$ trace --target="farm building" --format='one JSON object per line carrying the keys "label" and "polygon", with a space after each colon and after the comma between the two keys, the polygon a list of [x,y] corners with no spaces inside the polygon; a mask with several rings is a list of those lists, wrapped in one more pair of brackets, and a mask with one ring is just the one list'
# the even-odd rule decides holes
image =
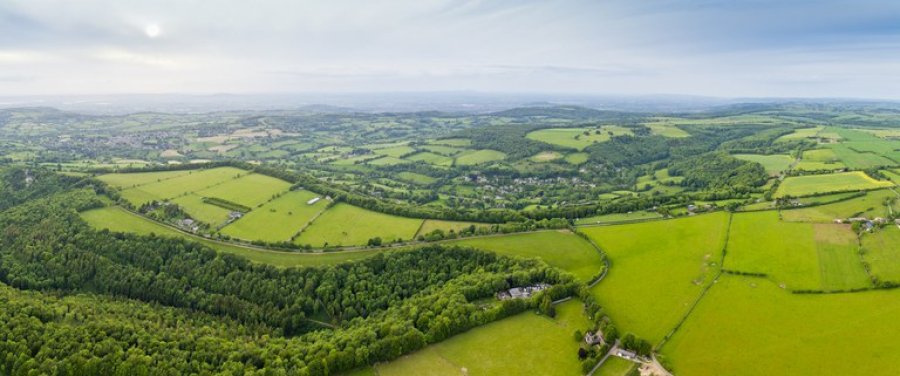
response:
{"label": "farm building", "polygon": [[638,355],[634,352],[622,349],[618,349],[617,351],[616,349],[615,355],[622,358],[630,360],[636,360]]}
{"label": "farm building", "polygon": [[317,196],[307,201],[307,205],[312,205],[318,202],[321,198]]}
{"label": "farm building", "polygon": [[587,332],[584,336],[584,342],[589,345],[601,344],[605,341],[600,330],[599,330],[595,333]]}
{"label": "farm building", "polygon": [[532,286],[522,287],[518,287],[512,288],[508,290],[500,292],[496,295],[499,300],[516,299],[527,298],[531,297],[535,293],[544,290],[550,287],[550,285],[544,283],[540,283]]}

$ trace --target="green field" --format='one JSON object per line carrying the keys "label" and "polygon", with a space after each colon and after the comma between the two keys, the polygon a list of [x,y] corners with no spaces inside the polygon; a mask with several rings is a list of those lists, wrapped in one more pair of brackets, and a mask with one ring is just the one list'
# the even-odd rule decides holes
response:
{"label": "green field", "polygon": [[893,182],[898,185],[900,185],[900,173],[897,172],[897,170],[881,170],[880,172],[886,176]]}
{"label": "green field", "polygon": [[236,179],[232,180],[205,190],[196,193],[203,197],[212,197],[222,199],[243,205],[251,208],[255,208],[259,205],[273,199],[275,195],[285,192],[289,189],[291,184],[282,180],[268,176],[259,174],[252,174]]}
{"label": "green field", "polygon": [[487,376],[526,375],[544,375],[548,376],[581,375],[581,366],[577,356],[579,345],[571,335],[576,330],[582,330],[589,325],[582,312],[582,303],[573,300],[558,305],[556,319],[527,312],[473,329],[388,363],[375,366],[378,376],[435,375],[483,375]]}
{"label": "green field", "polygon": [[559,159],[564,156],[558,152],[550,151],[545,151],[535,155],[530,158],[532,161],[541,163],[542,162],[548,162],[553,161]]}
{"label": "green field", "polygon": [[585,227],[578,229],[592,238],[608,256],[611,265],[607,276],[593,288],[592,293],[622,333],[631,332],[655,344],[661,341],[668,332],[672,330],[718,271],[728,220],[728,214],[720,212],[679,219],[610,226]]}
{"label": "green field", "polygon": [[841,163],[838,157],[832,149],[812,149],[803,152],[801,161],[794,166],[794,170],[807,171],[834,170],[846,168],[845,164]]}
{"label": "green field", "polygon": [[579,219],[574,223],[577,225],[608,224],[622,222],[645,220],[663,218],[658,212],[639,211],[627,213],[618,213],[601,215]]}
{"label": "green field", "polygon": [[896,318],[900,313],[900,290],[877,291],[848,294],[791,294],[765,279],[733,276],[723,276],[711,289],[672,339],[663,347],[662,352],[672,365],[671,371],[680,375],[893,375],[900,358],[900,341],[897,341]]}
{"label": "green field", "polygon": [[424,162],[430,164],[444,166],[449,166],[453,164],[453,158],[446,156],[430,152],[420,152],[405,158],[408,160],[413,161],[419,161]]}
{"label": "green field", "polygon": [[783,171],[787,170],[794,161],[794,159],[787,155],[780,154],[772,155],[750,154],[735,154],[734,157],[740,159],[761,164],[770,175],[776,175]]}
{"label": "green field", "polygon": [[506,154],[502,152],[488,149],[482,149],[484,150],[467,151],[460,154],[456,157],[456,164],[461,165],[475,165],[506,159]]}
{"label": "green field", "polygon": [[446,139],[441,139],[430,142],[431,144],[438,145],[443,145],[452,146],[463,147],[471,145],[471,140],[463,138],[448,138]]}
{"label": "green field", "polygon": [[893,184],[887,181],[879,181],[872,178],[860,171],[840,173],[791,177],[785,179],[779,187],[775,195],[777,197],[783,197],[787,195],[794,196],[805,196],[820,193],[863,190],[869,190],[892,186]]}
{"label": "green field", "polygon": [[527,138],[534,140],[578,150],[582,150],[588,146],[595,143],[607,141],[613,136],[622,135],[629,135],[633,133],[630,129],[618,126],[604,126],[599,129],[593,128],[555,128],[543,129],[531,132],[526,135]]}
{"label": "green field", "polygon": [[897,165],[893,161],[873,152],[859,152],[850,145],[860,145],[852,143],[841,144],[835,144],[830,146],[842,163],[851,168],[858,169],[867,169],[876,167]]}
{"label": "green field", "polygon": [[430,219],[426,219],[419,230],[417,235],[423,235],[428,234],[438,229],[443,230],[446,234],[451,230],[458,232],[461,230],[466,229],[473,225],[477,227],[487,227],[491,225],[489,224],[457,221],[451,221]]}
{"label": "green field", "polygon": [[[233,180],[248,174],[246,171],[230,167],[221,167],[212,169],[188,171],[187,175],[182,175],[168,179],[143,185],[136,188],[126,189],[121,192],[122,197],[137,206],[153,200],[169,200],[186,194],[193,193]],[[147,176],[140,178],[146,180]]]}
{"label": "green field", "polygon": [[230,210],[215,205],[203,203],[203,198],[195,194],[190,194],[173,199],[172,202],[180,206],[193,219],[215,226],[225,223],[229,217]]}
{"label": "green field", "polygon": [[597,275],[603,266],[602,255],[588,242],[577,235],[564,230],[559,231],[547,231],[468,239],[452,242],[452,244],[466,245],[506,255],[512,255],[526,257],[538,257],[553,266],[569,272],[581,280],[586,281]]}
{"label": "green field", "polygon": [[574,165],[579,165],[584,163],[588,161],[589,157],[589,153],[579,152],[575,153],[571,153],[565,156],[565,161]]}
{"label": "green field", "polygon": [[438,179],[425,175],[412,172],[408,172],[404,171],[396,174],[397,179],[398,179],[416,184],[424,185],[428,185],[433,183],[437,181]]}
{"label": "green field", "polygon": [[898,198],[897,194],[890,190],[884,189],[883,190],[869,191],[863,196],[833,203],[798,209],[783,210],[781,214],[784,221],[792,221],[830,223],[835,219],[844,219],[854,217],[864,217],[868,218],[885,217],[889,214],[888,209],[884,204],[885,200]]}
{"label": "green field", "polygon": [[409,163],[409,160],[401,159],[396,157],[388,156],[383,156],[385,157],[370,160],[365,163],[376,166],[387,166],[400,164]]}
{"label": "green field", "polygon": [[870,267],[871,274],[876,277],[881,281],[887,281],[900,283],[900,229],[895,225],[891,224],[880,230],[873,233],[867,233],[862,236],[863,258]]}
{"label": "green field", "polygon": [[175,171],[146,172],[134,173],[118,173],[99,175],[97,178],[113,187],[125,189],[146,184],[153,183],[191,173],[191,170],[179,170]]}
{"label": "green field", "polygon": [[439,145],[427,145],[420,147],[420,149],[429,151],[433,153],[448,156],[453,156],[467,149],[456,147],[447,146]]}
{"label": "green field", "polygon": [[652,122],[644,124],[644,125],[651,129],[652,134],[666,137],[675,138],[689,137],[690,134],[674,125],[666,122]]}
{"label": "green field", "polygon": [[296,244],[309,244],[315,247],[330,246],[347,246],[364,245],[372,238],[379,237],[386,243],[397,239],[411,240],[424,220],[400,217],[371,211],[342,203],[339,203],[328,209],[322,214],[295,239]]}
{"label": "green field", "polygon": [[594,375],[599,376],[624,376],[628,374],[628,372],[637,366],[637,364],[631,361],[615,356],[611,356],[604,362]]}
{"label": "green field", "polygon": [[842,290],[870,286],[869,280],[856,254],[856,237],[847,225],[792,223],[778,221],[778,213],[772,211],[742,213],[733,215],[724,267],[729,270],[765,274],[780,286],[790,290]]}
{"label": "green field", "polygon": [[289,242],[294,235],[327,207],[328,201],[322,199],[312,205],[308,205],[307,201],[320,195],[304,190],[294,190],[253,210],[234,222],[223,228],[221,232],[232,237],[247,240],[259,240],[271,242]]}
{"label": "green field", "polygon": [[219,252],[232,254],[246,258],[250,261],[282,267],[301,266],[313,266],[330,265],[342,262],[363,259],[374,255],[380,252],[379,250],[329,253],[301,253],[272,251],[217,242],[182,232],[129,212],[119,207],[113,206],[82,212],[81,217],[93,227],[118,232],[127,232],[145,235],[153,233],[161,236],[178,237],[200,242]]}
{"label": "green field", "polygon": [[795,130],[794,132],[780,137],[778,140],[792,140],[808,138],[812,138],[816,137],[818,133],[824,129],[824,127],[812,127],[810,128],[803,128]]}
{"label": "green field", "polygon": [[372,150],[376,154],[398,158],[402,157],[404,155],[412,153],[416,151],[415,149],[409,146],[398,146]]}

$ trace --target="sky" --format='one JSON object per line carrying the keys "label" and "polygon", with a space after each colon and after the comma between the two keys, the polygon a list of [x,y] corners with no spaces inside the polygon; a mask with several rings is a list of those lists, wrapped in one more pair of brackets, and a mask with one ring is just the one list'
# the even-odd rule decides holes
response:
{"label": "sky", "polygon": [[621,95],[679,94],[727,97],[824,97],[900,99],[900,1],[715,0],[701,1],[615,0],[472,0],[295,1],[197,0],[4,0],[0,2],[0,96],[171,93],[194,94],[431,92],[436,91],[470,91],[492,93],[563,93]]}

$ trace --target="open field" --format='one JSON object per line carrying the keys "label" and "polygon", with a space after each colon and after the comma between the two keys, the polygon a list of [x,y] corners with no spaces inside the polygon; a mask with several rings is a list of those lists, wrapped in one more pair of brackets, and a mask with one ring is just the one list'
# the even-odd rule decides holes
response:
{"label": "open field", "polygon": [[136,188],[126,189],[121,192],[122,197],[126,199],[136,206],[151,200],[166,200],[175,198],[179,196],[200,191],[225,182],[248,174],[247,171],[229,167],[221,167],[207,170],[191,170],[188,174],[175,177],[165,180],[142,185]]}
{"label": "open field", "polygon": [[891,181],[898,185],[900,185],[900,173],[896,170],[881,170],[881,173],[888,177]]}
{"label": "open field", "polygon": [[626,213],[618,213],[602,215],[579,219],[574,223],[577,225],[606,224],[621,222],[623,222],[663,218],[658,212],[638,211],[634,212]]}
{"label": "open field", "polygon": [[91,210],[81,213],[81,217],[93,227],[118,232],[126,232],[146,235],[153,233],[162,236],[178,237],[200,242],[219,252],[227,253],[246,258],[250,261],[282,267],[332,265],[342,262],[362,259],[378,254],[380,250],[331,253],[300,253],[271,251],[234,245],[213,241],[181,232],[173,228],[163,225],[129,212],[117,206]]}
{"label": "open field", "polygon": [[540,258],[552,266],[562,269],[571,273],[582,281],[588,281],[602,269],[603,264],[601,254],[588,242],[577,235],[564,230],[559,231],[547,231],[468,239],[452,242],[451,244],[465,245],[495,252],[499,254]]}
{"label": "open field", "polygon": [[344,246],[365,245],[369,239],[379,237],[386,243],[397,239],[406,240],[412,239],[422,223],[422,219],[405,218],[371,211],[346,204],[340,203],[328,209],[322,214],[295,239],[296,244],[309,244],[315,247],[330,246]]}
{"label": "open field", "polygon": [[794,196],[805,196],[819,193],[862,190],[869,190],[892,186],[893,184],[887,181],[879,181],[872,178],[860,171],[840,173],[791,177],[784,180],[779,187],[775,195],[777,197],[783,197],[787,195]]}
{"label": "open field", "polygon": [[430,164],[444,166],[449,166],[453,164],[453,158],[446,156],[430,152],[420,152],[407,157],[405,159],[412,161],[419,161],[424,162]]}
{"label": "open field", "polygon": [[179,206],[193,219],[215,226],[222,224],[228,220],[230,211],[221,207],[203,202],[203,198],[195,194],[187,194],[171,201]]}
{"label": "open field", "polygon": [[858,169],[866,169],[883,166],[892,166],[897,164],[883,156],[870,151],[864,152],[859,151],[851,146],[851,143],[841,144],[830,145],[830,147],[844,164],[851,168]]}
{"label": "open field", "polygon": [[116,188],[125,189],[146,184],[153,183],[180,176],[189,174],[191,170],[182,170],[178,171],[143,172],[137,173],[118,173],[106,174],[97,176],[98,179]]}
{"label": "open field", "polygon": [[379,376],[434,375],[481,375],[489,376],[524,375],[571,376],[582,375],[577,355],[579,344],[571,337],[574,330],[583,330],[588,324],[582,313],[582,303],[573,300],[557,305],[557,317],[553,319],[530,312],[526,312],[473,329],[391,362],[375,366]]}
{"label": "open field", "polygon": [[571,153],[565,156],[565,161],[574,165],[579,165],[584,163],[588,161],[589,154],[582,152],[575,153]]}
{"label": "open field", "polygon": [[780,154],[772,155],[750,154],[735,154],[734,157],[744,160],[761,164],[770,175],[776,175],[781,172],[787,170],[794,161],[794,159],[787,155]]}
{"label": "open field", "polygon": [[546,151],[537,154],[531,157],[531,160],[535,162],[547,162],[559,159],[564,156],[558,152],[550,151]]}
{"label": "open field", "polygon": [[790,290],[843,290],[870,286],[869,280],[856,254],[856,237],[847,225],[792,223],[779,221],[776,211],[734,214],[732,222],[724,267],[729,270],[765,274],[780,286]]}
{"label": "open field", "polygon": [[673,124],[666,122],[652,122],[644,124],[644,125],[651,129],[652,134],[666,137],[675,138],[689,137],[691,135],[683,130],[679,128]]}
{"label": "open field", "polygon": [[611,356],[601,366],[594,375],[599,376],[623,376],[627,375],[629,371],[637,366],[637,364],[619,357]]}
{"label": "open field", "polygon": [[415,149],[409,146],[398,146],[380,149],[373,150],[373,153],[387,156],[399,158],[404,155],[409,154],[415,152]]}
{"label": "open field", "polygon": [[824,129],[824,127],[813,127],[809,128],[803,128],[795,130],[794,132],[780,137],[778,140],[792,140],[808,138],[814,138],[818,133]]}
{"label": "open field", "polygon": [[290,187],[290,183],[269,176],[258,174],[251,174],[224,183],[196,193],[202,197],[219,198],[253,208],[270,200],[276,195],[287,191]]}
{"label": "open field", "polygon": [[459,154],[456,158],[456,164],[461,165],[474,165],[506,159],[506,154],[502,152],[493,150],[483,149],[484,150],[467,151]]}
{"label": "open field", "polygon": [[426,219],[419,230],[418,235],[423,235],[428,234],[438,229],[443,230],[446,234],[451,230],[458,232],[461,230],[466,229],[473,225],[477,227],[489,227],[490,224],[456,221],[451,221],[431,219]]}
{"label": "open field", "polygon": [[454,146],[459,147],[463,147],[471,145],[471,140],[463,138],[449,138],[445,139],[441,139],[437,140],[431,142],[431,144],[438,145]]}
{"label": "open field", "polygon": [[304,190],[296,190],[287,193],[276,199],[265,204],[261,207],[253,210],[221,230],[222,233],[236,238],[247,240],[261,240],[271,242],[289,242],[293,236],[323,210],[327,207],[328,201],[322,199],[312,205],[308,205],[307,201],[320,195]]}
{"label": "open field", "polygon": [[791,294],[765,279],[725,275],[715,284],[672,339],[661,350],[672,365],[672,371],[679,375],[882,375],[893,374],[900,359],[900,343],[897,339],[896,318],[900,313],[900,290],[875,291],[849,294]]}
{"label": "open field", "polygon": [[678,322],[718,271],[728,222],[728,214],[720,212],[679,219],[610,226],[585,227],[578,229],[592,238],[608,256],[611,266],[605,279],[593,288],[592,293],[619,329],[620,333],[630,332],[655,344],[661,341],[664,337]]}
{"label": "open field", "polygon": [[867,233],[862,236],[863,258],[869,265],[871,274],[876,277],[881,281],[887,281],[900,283],[900,230],[894,225],[888,225],[882,229],[871,233]]}
{"label": "open field", "polygon": [[396,174],[397,179],[398,179],[416,184],[425,185],[431,184],[437,181],[437,179],[429,176],[412,172],[408,172],[404,171]]}
{"label": "open field", "polygon": [[782,217],[785,221],[793,221],[831,223],[835,219],[844,219],[854,217],[864,217],[869,218],[882,217],[886,217],[888,213],[888,209],[884,204],[885,200],[897,198],[897,194],[887,189],[869,191],[863,196],[833,203],[798,209],[783,210],[781,213]]}
{"label": "open field", "polygon": [[592,128],[553,128],[543,129],[531,132],[526,135],[527,138],[534,140],[578,150],[582,150],[588,146],[595,143],[607,141],[613,136],[622,135],[628,135],[633,134],[631,130],[627,128],[616,126],[604,126],[600,129]]}

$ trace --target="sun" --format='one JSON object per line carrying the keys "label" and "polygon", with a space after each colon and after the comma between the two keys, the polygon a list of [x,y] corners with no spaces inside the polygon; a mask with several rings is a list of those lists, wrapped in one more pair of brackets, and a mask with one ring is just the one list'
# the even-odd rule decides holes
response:
{"label": "sun", "polygon": [[160,33],[160,29],[158,25],[154,24],[151,24],[146,26],[145,31],[146,35],[151,38],[153,38],[157,37]]}

